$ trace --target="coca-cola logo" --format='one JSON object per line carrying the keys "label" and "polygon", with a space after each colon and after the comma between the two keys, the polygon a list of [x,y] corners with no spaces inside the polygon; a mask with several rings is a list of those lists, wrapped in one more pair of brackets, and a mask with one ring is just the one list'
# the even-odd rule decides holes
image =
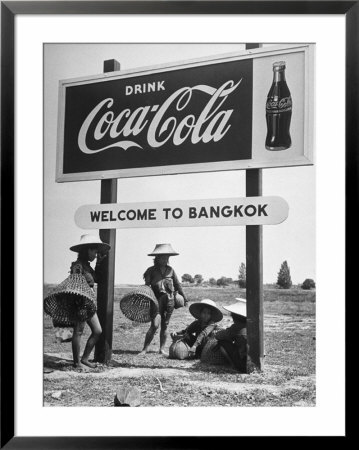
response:
{"label": "coca-cola logo", "polygon": [[60,110],[59,173],[62,171],[66,179],[74,174],[74,179],[98,179],[121,176],[141,176],[145,173],[161,174],[176,170],[185,171],[208,169],[208,164],[251,158],[252,144],[253,70],[253,61],[248,59],[220,63],[164,67],[160,70],[135,70],[124,73],[107,74],[62,82]]}
{"label": "coca-cola logo", "polygon": [[[99,153],[111,148],[119,148],[125,150],[132,148],[144,148],[139,143],[139,135],[145,135],[146,141],[151,148],[159,148],[168,142],[177,147],[188,142],[195,144],[199,143],[218,142],[227,134],[231,126],[230,121],[233,109],[225,109],[225,101],[241,84],[243,77],[236,83],[232,80],[226,81],[218,88],[203,84],[199,84],[192,87],[182,87],[171,94],[163,103],[138,107],[132,110],[128,108],[123,109],[118,113],[113,112],[119,109],[115,98],[108,97],[99,102],[89,113],[80,128],[78,135],[78,148],[85,154]],[[208,101],[199,114],[188,113],[180,121],[173,112],[173,108],[178,113],[190,108],[195,90],[201,92],[208,96]]]}
{"label": "coca-cola logo", "polygon": [[267,99],[266,108],[268,112],[275,110],[281,112],[283,112],[288,111],[292,109],[292,100],[290,96],[279,99],[272,99],[274,98]]}

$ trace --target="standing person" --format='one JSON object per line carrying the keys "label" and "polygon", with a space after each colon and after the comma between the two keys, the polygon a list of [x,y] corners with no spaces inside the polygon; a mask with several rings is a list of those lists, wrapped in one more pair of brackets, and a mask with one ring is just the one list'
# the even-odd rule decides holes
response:
{"label": "standing person", "polygon": [[167,355],[164,349],[167,340],[168,334],[167,328],[175,306],[175,295],[178,293],[183,297],[185,306],[188,302],[174,269],[168,265],[169,257],[179,254],[172,249],[171,244],[157,244],[153,252],[147,256],[154,256],[154,264],[146,270],[143,276],[145,284],[151,287],[158,302],[158,306],[153,303],[151,307],[151,325],[146,335],[143,349],[140,353],[140,355],[146,354],[155,334],[160,326],[160,346],[159,353]]}
{"label": "standing person", "polygon": [[[45,312],[53,318],[53,322],[59,326],[73,326],[72,349],[74,366],[82,370],[89,368],[95,368],[96,364],[90,362],[89,358],[92,351],[102,332],[101,326],[96,312],[97,308],[95,301],[94,285],[98,280],[101,275],[101,263],[110,247],[107,243],[103,243],[98,237],[86,234],[81,236],[80,242],[70,247],[70,250],[78,253],[77,260],[72,263],[70,269],[70,276],[56,288],[54,292],[49,294],[44,301],[44,306]],[[81,339],[86,322],[91,330],[91,334],[86,344],[82,357],[80,357],[80,349]],[[95,269],[89,264],[97,258]],[[76,275],[82,275],[82,277],[76,277]]]}
{"label": "standing person", "polygon": [[185,329],[176,333],[171,334],[173,341],[180,339],[189,346],[189,357],[200,358],[202,350],[209,339],[218,328],[217,323],[221,321],[223,317],[222,313],[218,308],[215,302],[210,299],[204,299],[200,302],[192,303],[189,308],[189,311],[196,320],[194,321]]}
{"label": "standing person", "polygon": [[218,343],[220,350],[231,365],[234,368],[241,372],[246,372],[247,366],[247,331],[246,327],[247,323],[246,304],[246,300],[238,298],[236,297],[237,303],[222,307],[230,313],[234,323],[229,327],[223,330],[218,331],[214,336]]}

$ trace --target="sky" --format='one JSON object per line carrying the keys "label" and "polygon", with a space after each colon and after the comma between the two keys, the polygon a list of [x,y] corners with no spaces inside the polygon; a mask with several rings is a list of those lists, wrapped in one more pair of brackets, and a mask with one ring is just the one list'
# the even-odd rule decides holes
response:
{"label": "sky", "polygon": [[[103,60],[118,59],[123,70],[243,50],[245,45],[236,44],[45,44],[44,52],[44,283],[57,283],[66,278],[71,263],[77,256],[68,248],[79,241],[81,235],[87,233],[97,234],[96,230],[87,231],[77,227],[74,220],[75,211],[82,205],[100,203],[100,181],[55,183],[58,100],[59,80],[103,73]],[[215,226],[217,227],[139,228],[117,230],[115,284],[143,284],[142,274],[152,263],[152,257],[147,256],[158,243],[170,243],[180,256],[170,257],[170,264],[180,277],[185,273],[202,275],[204,279],[226,277],[237,278],[240,264],[246,260],[245,237],[245,226]],[[263,283],[275,283],[281,263],[286,260],[289,264],[293,284],[302,283],[306,277],[316,279],[315,264],[315,165],[283,168],[263,169],[263,196],[281,196],[289,205],[289,217],[281,224],[263,226]],[[213,198],[245,197],[245,170],[219,172],[130,178],[118,180],[117,202],[148,202]]]}

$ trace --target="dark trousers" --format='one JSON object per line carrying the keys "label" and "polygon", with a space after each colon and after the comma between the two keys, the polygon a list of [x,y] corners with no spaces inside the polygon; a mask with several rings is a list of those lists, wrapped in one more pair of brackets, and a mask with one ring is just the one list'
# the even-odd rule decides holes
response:
{"label": "dark trousers", "polygon": [[219,341],[219,345],[225,350],[235,368],[241,372],[245,373],[246,371],[246,356],[240,357],[238,347],[233,344],[233,343],[226,341]]}

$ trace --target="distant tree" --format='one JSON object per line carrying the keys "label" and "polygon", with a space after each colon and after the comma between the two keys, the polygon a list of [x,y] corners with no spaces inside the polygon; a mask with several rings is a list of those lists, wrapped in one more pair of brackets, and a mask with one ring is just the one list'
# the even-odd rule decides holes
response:
{"label": "distant tree", "polygon": [[194,279],[191,275],[187,273],[182,275],[182,282],[194,283]]}
{"label": "distant tree", "polygon": [[221,278],[217,279],[217,286],[223,287],[228,285],[227,278],[223,276]]}
{"label": "distant tree", "polygon": [[242,262],[239,268],[238,283],[239,287],[244,288],[246,288],[246,265]]}
{"label": "distant tree", "polygon": [[289,289],[292,285],[291,277],[290,274],[290,270],[287,261],[284,261],[282,264],[278,273],[277,283],[278,287],[286,289]]}
{"label": "distant tree", "polygon": [[198,285],[200,285],[203,281],[203,276],[200,274],[196,274],[194,277],[194,282]]}
{"label": "distant tree", "polygon": [[309,290],[316,287],[316,285],[313,279],[305,279],[301,286],[301,288],[305,290]]}
{"label": "distant tree", "polygon": [[208,282],[209,282],[210,285],[216,285],[217,283],[216,279],[212,277],[213,278],[210,278]]}

